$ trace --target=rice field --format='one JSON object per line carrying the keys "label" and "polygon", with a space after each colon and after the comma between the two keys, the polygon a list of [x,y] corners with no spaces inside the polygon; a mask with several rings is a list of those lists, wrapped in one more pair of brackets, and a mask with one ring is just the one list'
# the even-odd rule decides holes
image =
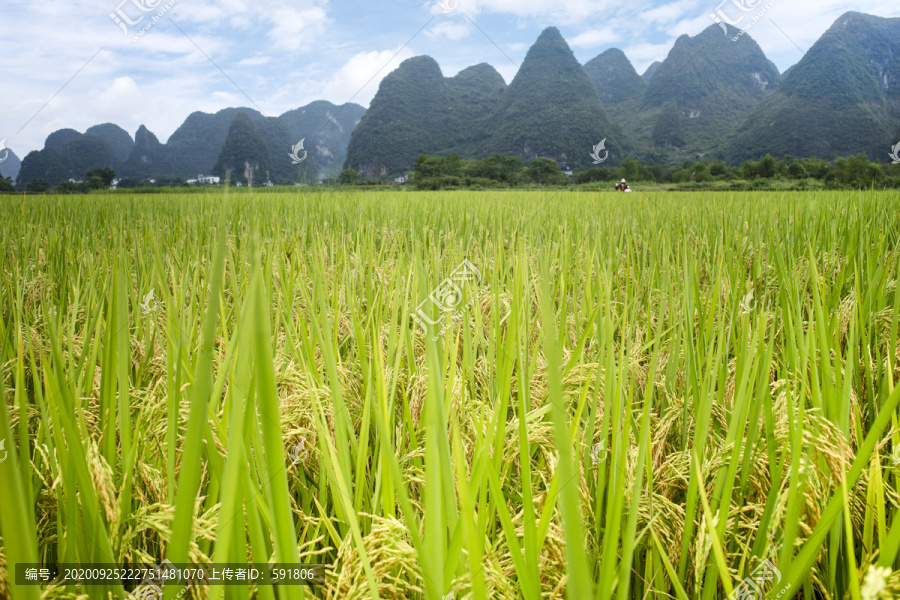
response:
{"label": "rice field", "polygon": [[0,597],[20,599],[124,598],[132,590],[120,583],[19,585],[13,573],[16,563],[324,563],[319,585],[164,586],[165,599],[546,599],[891,598],[900,592],[900,496],[899,193],[616,194],[565,192],[245,192],[241,193],[0,197],[0,559]]}

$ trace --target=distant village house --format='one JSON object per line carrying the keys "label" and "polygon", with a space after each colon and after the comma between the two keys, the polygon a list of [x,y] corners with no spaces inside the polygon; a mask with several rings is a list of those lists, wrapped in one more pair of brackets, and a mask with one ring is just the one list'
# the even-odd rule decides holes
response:
{"label": "distant village house", "polygon": [[220,177],[214,176],[208,176],[198,175],[198,179],[189,179],[185,182],[189,185],[214,185],[220,183]]}

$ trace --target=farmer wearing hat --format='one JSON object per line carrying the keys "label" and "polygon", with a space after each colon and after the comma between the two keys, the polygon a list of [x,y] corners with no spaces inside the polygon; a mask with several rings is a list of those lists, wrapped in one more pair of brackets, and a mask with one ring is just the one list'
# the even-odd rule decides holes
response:
{"label": "farmer wearing hat", "polygon": [[627,184],[625,179],[623,178],[620,183],[615,186],[615,190],[618,191],[627,192],[631,192],[631,191]]}

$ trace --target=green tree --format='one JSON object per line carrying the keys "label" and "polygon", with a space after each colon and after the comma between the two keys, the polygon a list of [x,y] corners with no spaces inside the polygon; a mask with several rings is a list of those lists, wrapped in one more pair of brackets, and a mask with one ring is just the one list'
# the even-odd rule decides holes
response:
{"label": "green tree", "polygon": [[120,179],[117,185],[117,188],[122,189],[129,189],[143,187],[143,181],[135,177],[126,177],[121,179]]}
{"label": "green tree", "polygon": [[703,163],[697,162],[692,173],[692,180],[699,182],[706,182],[712,180],[712,174],[711,176],[709,165]]}
{"label": "green tree", "polygon": [[417,189],[426,189],[431,190],[449,187],[453,188],[461,186],[464,166],[467,170],[471,168],[471,162],[465,165],[458,154],[453,153],[446,157],[421,155],[417,158],[412,176]]}
{"label": "green tree", "polygon": [[767,154],[761,158],[759,164],[759,176],[763,178],[773,178],[776,173],[776,167],[777,161],[771,154]]}
{"label": "green tree", "polygon": [[116,174],[114,170],[108,167],[103,168],[93,169],[86,172],[86,182],[91,189],[107,189],[111,186]]}
{"label": "green tree", "polygon": [[28,192],[37,193],[41,193],[45,192],[49,189],[49,185],[45,179],[39,178],[35,178],[28,182],[26,189]]}
{"label": "green tree", "polygon": [[0,176],[0,192],[15,192],[15,186],[11,178],[4,177]]}
{"label": "green tree", "polygon": [[454,176],[459,177],[462,173],[462,162],[459,153],[451,153],[449,156],[443,159],[443,165],[442,170],[444,175]]}
{"label": "green tree", "polygon": [[645,179],[658,182],[663,180],[664,175],[664,171],[659,165],[655,164],[650,164],[644,168],[645,175]]}
{"label": "green tree", "polygon": [[787,177],[790,165],[796,160],[790,155],[787,155],[777,161],[776,168],[776,172],[779,176],[783,177]]}
{"label": "green tree", "polygon": [[523,160],[517,157],[498,155],[494,155],[480,160],[474,161],[465,168],[465,175],[475,178],[484,178],[507,184],[515,183],[518,179],[523,167]]}
{"label": "green tree", "polygon": [[884,177],[884,173],[880,165],[870,162],[865,154],[860,153],[847,159],[843,158],[838,158],[835,162],[835,178],[838,183],[858,188],[864,188],[869,187],[880,181]]}
{"label": "green tree", "polygon": [[544,158],[535,158],[525,170],[525,177],[531,182],[543,185],[565,185],[567,178],[562,172],[558,163],[550,159]]}
{"label": "green tree", "polygon": [[818,179],[824,180],[833,169],[833,165],[828,161],[820,158],[805,158],[800,161],[800,165],[804,168],[805,172],[811,177]]}
{"label": "green tree", "polygon": [[416,160],[413,174],[415,181],[422,181],[426,179],[439,177],[443,175],[443,158],[438,156],[432,156],[422,154]]}
{"label": "green tree", "polygon": [[692,176],[693,172],[690,167],[683,167],[673,171],[670,176],[673,183],[680,183],[690,181]]}
{"label": "green tree", "polygon": [[806,171],[802,164],[798,161],[793,161],[789,166],[787,172],[788,176],[794,179],[803,179],[806,175]]}
{"label": "green tree", "polygon": [[353,186],[358,184],[360,177],[359,172],[353,169],[346,169],[341,172],[338,180],[341,185],[348,185]]}
{"label": "green tree", "polygon": [[155,183],[151,187],[183,187],[186,183],[183,178],[179,177],[157,177]]}
{"label": "green tree", "polygon": [[87,193],[92,189],[86,182],[78,183],[74,183],[70,181],[63,181],[56,188],[57,192],[66,194]]}
{"label": "green tree", "polygon": [[574,181],[578,184],[605,181],[613,181],[616,177],[616,173],[613,169],[605,167],[595,167],[579,173],[574,176]]}
{"label": "green tree", "polygon": [[740,165],[739,170],[741,174],[745,179],[749,180],[760,177],[761,167],[759,162],[750,160],[751,161],[746,161]]}
{"label": "green tree", "polygon": [[637,180],[642,179],[642,166],[635,158],[624,158],[621,164],[620,171],[621,177],[629,180]]}
{"label": "green tree", "polygon": [[717,178],[729,174],[729,168],[727,164],[721,161],[713,161],[709,166],[709,171],[712,176]]}

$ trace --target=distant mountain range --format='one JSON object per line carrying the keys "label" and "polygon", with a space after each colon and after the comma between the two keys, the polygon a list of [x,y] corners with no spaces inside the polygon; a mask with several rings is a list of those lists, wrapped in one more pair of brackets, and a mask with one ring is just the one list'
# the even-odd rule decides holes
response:
{"label": "distant mountain range", "polygon": [[496,154],[519,156],[528,161],[543,156],[582,170],[591,164],[589,153],[584,151],[605,138],[618,161],[628,146],[618,127],[612,125],[593,84],[556,28],[547,28],[530,49],[514,79],[507,88],[498,72],[485,64],[469,68],[450,78],[443,77],[437,63],[429,57],[417,57],[406,60],[382,81],[369,109],[354,132],[349,146],[346,166],[356,170],[366,177],[404,173],[410,169],[420,154],[444,154],[456,152],[465,157],[481,157]]}
{"label": "distant mountain range", "polygon": [[[363,107],[350,103],[340,106],[324,101],[318,101],[276,117],[265,117],[257,111],[246,108],[227,108],[212,114],[193,112],[163,145],[143,124],[133,138],[116,124],[95,125],[83,133],[70,129],[57,130],[48,137],[42,150],[29,152],[15,173],[17,186],[24,187],[32,179],[43,179],[52,186],[69,179],[83,179],[85,172],[91,168],[112,167],[120,178],[139,178],[180,177],[186,180],[200,175],[221,174],[228,168],[236,180],[245,180],[245,165],[234,157],[234,145],[229,160],[222,153],[233,124],[240,115],[246,119],[236,136],[261,137],[266,155],[253,157],[257,168],[253,176],[257,184],[266,181],[266,177],[277,184],[339,176],[344,161],[351,134],[365,111]],[[292,148],[302,140],[306,151],[304,160],[294,165],[289,155]]]}
{"label": "distant mountain range", "polygon": [[0,164],[0,177],[7,177],[15,180],[20,169],[21,165],[21,161],[17,155],[10,149],[5,149],[4,151],[0,151],[0,159],[4,160]]}
{"label": "distant mountain range", "polygon": [[680,36],[664,61],[652,63],[640,76],[622,51],[611,48],[581,66],[556,28],[546,28],[529,51],[510,85],[487,63],[470,67],[447,79],[435,60],[425,55],[408,59],[383,79],[368,111],[356,104],[335,105],[321,100],[273,118],[247,108],[228,108],[213,114],[193,112],[164,144],[142,125],[133,138],[114,123],[97,125],[82,133],[67,128],[50,134],[42,150],[31,152],[21,161],[12,153],[0,167],[0,174],[15,177],[20,188],[38,177],[53,185],[71,178],[81,179],[87,169],[110,166],[122,177],[195,177],[200,174],[214,174],[281,183],[337,176],[343,168],[353,168],[366,177],[391,177],[409,172],[420,154],[446,155],[455,152],[468,159],[506,153],[527,161],[545,156],[579,171],[596,165],[615,166],[628,156],[665,166],[701,158],[718,159],[734,164],[769,153],[778,156],[834,158],[864,152],[873,160],[886,161],[892,145],[900,141],[900,18],[884,18],[852,12],[841,16],[795,65],[782,75],[747,33],[713,24],[695,37]]}
{"label": "distant mountain range", "polygon": [[[616,165],[626,156],[667,167],[702,158],[724,160],[734,164],[769,153],[778,156],[835,158],[864,152],[873,160],[884,162],[892,144],[900,140],[900,20],[847,12],[834,24],[799,62],[783,76],[746,32],[713,24],[695,37],[680,36],[664,61],[653,63],[641,77],[621,50],[611,48],[578,68],[570,49],[555,28],[546,29],[529,52],[509,87],[488,88],[490,66],[478,65],[484,74],[476,94],[452,110],[466,110],[465,126],[449,128],[446,115],[451,106],[440,91],[452,89],[456,78],[445,79],[430,57],[411,58],[383,80],[371,106],[352,136],[346,165],[368,176],[400,174],[411,169],[419,153],[457,154],[478,159],[494,153],[515,155],[526,161],[543,156],[579,169],[599,164]],[[593,148],[602,141],[604,148],[592,156]],[[423,143],[411,142],[420,133]]]}
{"label": "distant mountain range", "polygon": [[452,78],[444,78],[436,61],[429,57],[421,56],[404,61],[399,68],[387,75],[382,82],[379,90],[351,138],[347,154],[347,168],[355,169],[367,177],[406,172],[419,154],[436,154],[450,147],[465,145],[478,136],[478,122],[481,116],[493,110],[507,86],[502,77],[489,65],[481,64],[465,69]]}
{"label": "distant mountain range", "polygon": [[831,158],[864,152],[879,162],[886,161],[890,146],[899,142],[900,114],[900,18],[886,19],[859,13],[847,13],[838,19],[795,66],[789,69],[780,85],[749,111],[741,127],[734,136],[722,143],[722,154],[732,162],[758,157],[758,147],[775,155],[811,156]]}

